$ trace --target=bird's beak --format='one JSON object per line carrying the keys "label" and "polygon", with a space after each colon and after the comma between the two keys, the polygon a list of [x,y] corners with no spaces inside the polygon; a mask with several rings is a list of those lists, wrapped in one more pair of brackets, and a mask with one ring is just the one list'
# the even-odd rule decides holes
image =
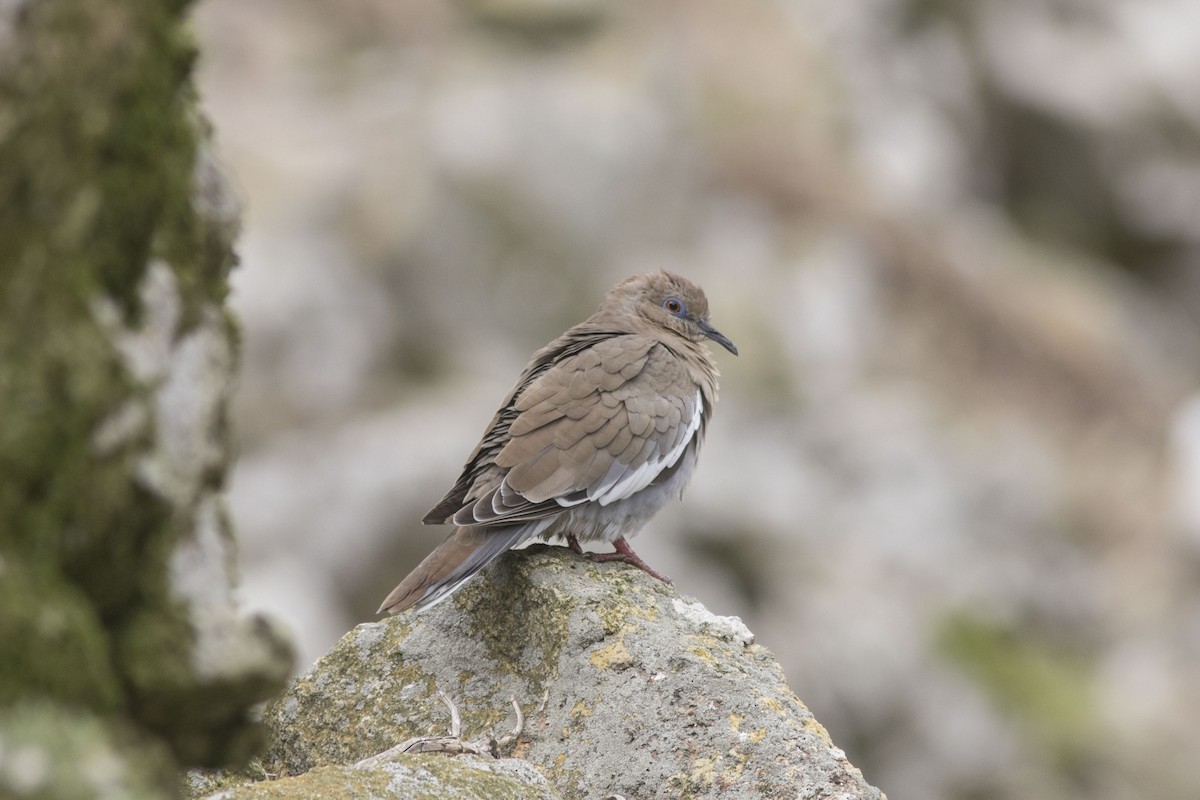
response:
{"label": "bird's beak", "polygon": [[738,355],[738,350],[732,341],[713,327],[706,320],[702,320],[697,324],[702,333],[707,337],[718,343],[734,355]]}

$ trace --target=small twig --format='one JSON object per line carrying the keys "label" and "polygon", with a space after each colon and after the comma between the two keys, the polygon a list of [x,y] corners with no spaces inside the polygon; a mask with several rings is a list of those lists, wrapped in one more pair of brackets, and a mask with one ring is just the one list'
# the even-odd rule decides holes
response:
{"label": "small twig", "polygon": [[[380,753],[357,762],[354,766],[358,768],[371,768],[395,755],[407,753],[435,753],[489,755],[494,758],[500,757],[500,752],[514,744],[524,731],[525,717],[514,697],[509,697],[516,716],[516,722],[512,731],[498,740],[491,737],[482,738],[475,742],[465,741],[461,738],[462,728],[461,717],[457,706],[446,693],[439,689],[436,695],[448,709],[450,716],[450,735],[418,737],[411,738]],[[536,712],[541,713],[548,700],[548,690],[546,690]]]}
{"label": "small twig", "polygon": [[457,707],[445,692],[439,689],[437,693],[438,698],[444,703],[449,710],[451,718],[450,736],[456,738],[460,737],[461,731],[461,719]]}
{"label": "small twig", "polygon": [[502,749],[505,749],[516,742],[522,733],[524,726],[524,717],[522,712],[514,697],[510,697],[510,701],[516,715],[516,723],[512,731],[498,740],[493,742],[493,752],[497,752]]}

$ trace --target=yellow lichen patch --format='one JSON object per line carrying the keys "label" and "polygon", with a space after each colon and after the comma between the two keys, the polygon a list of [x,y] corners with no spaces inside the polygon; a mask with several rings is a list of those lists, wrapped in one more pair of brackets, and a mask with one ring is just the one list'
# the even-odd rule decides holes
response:
{"label": "yellow lichen patch", "polygon": [[827,745],[832,747],[833,745],[830,735],[824,727],[814,718],[811,717],[805,720],[802,727],[818,736]]}
{"label": "yellow lichen patch", "polygon": [[786,711],[785,707],[778,699],[764,695],[757,698],[758,705],[764,708],[775,712],[780,715],[784,715]]}
{"label": "yellow lichen patch", "polygon": [[[566,767],[567,756],[565,752],[559,754],[541,770],[552,785],[561,786],[575,786],[582,785],[583,777],[577,769],[570,769]],[[492,795],[476,795],[480,796],[494,796]]]}
{"label": "yellow lichen patch", "polygon": [[732,763],[726,768],[721,771],[721,780],[725,786],[734,783],[743,773],[746,765],[750,758],[750,755],[740,750],[737,744],[726,753],[727,758],[732,760]]}
{"label": "yellow lichen patch", "polygon": [[625,645],[622,637],[612,643],[593,652],[589,658],[590,663],[599,670],[610,669],[620,670],[625,669],[633,665],[634,661],[633,657]]}
{"label": "yellow lichen patch", "polygon": [[653,621],[657,619],[658,613],[657,608],[650,602],[620,602],[603,606],[598,611],[606,636],[611,636],[639,628],[633,620],[637,618]]}
{"label": "yellow lichen patch", "polygon": [[688,776],[688,780],[693,786],[700,785],[708,786],[712,785],[716,771],[716,766],[720,756],[705,757],[699,758],[692,761],[691,770]]}
{"label": "yellow lichen patch", "polygon": [[724,754],[697,758],[691,761],[689,770],[685,773],[678,773],[668,778],[667,785],[681,796],[691,796],[698,792],[706,793],[713,788],[723,791],[738,783],[743,775],[750,756],[735,746]]}
{"label": "yellow lichen patch", "polygon": [[786,686],[781,686],[781,695],[791,702],[798,706],[807,708],[797,694]]}
{"label": "yellow lichen patch", "polygon": [[750,742],[754,744],[761,743],[767,736],[767,728],[760,728],[748,734],[747,735]]}
{"label": "yellow lichen patch", "polygon": [[596,706],[599,702],[598,698],[590,704],[585,701],[578,701],[569,712],[567,725],[561,729],[560,736],[564,740],[583,731],[588,723],[587,721],[593,714]]}
{"label": "yellow lichen patch", "polygon": [[728,719],[731,729],[735,732],[740,732],[740,727],[745,718],[744,714],[730,713],[727,719]]}
{"label": "yellow lichen patch", "polygon": [[716,664],[717,660],[713,654],[706,648],[698,645],[693,645],[688,647],[688,652],[692,653],[704,661],[712,665]]}
{"label": "yellow lichen patch", "polygon": [[533,745],[532,741],[523,737],[519,737],[512,753],[512,758],[527,760],[527,756]]}
{"label": "yellow lichen patch", "polygon": [[729,649],[727,645],[716,637],[705,635],[689,635],[689,639],[693,644],[687,649],[721,672],[727,671],[740,657]]}

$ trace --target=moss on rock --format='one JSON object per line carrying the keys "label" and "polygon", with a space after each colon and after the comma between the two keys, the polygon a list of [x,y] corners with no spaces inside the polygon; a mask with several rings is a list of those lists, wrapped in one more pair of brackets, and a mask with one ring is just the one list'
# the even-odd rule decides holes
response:
{"label": "moss on rock", "polygon": [[[237,221],[213,197],[215,185],[190,75],[196,52],[183,15],[188,3],[157,0],[28,0],[0,8],[6,41],[0,55],[0,355],[0,599],[0,733],[28,719],[30,701],[49,714],[68,708],[106,730],[113,749],[135,740],[155,765],[144,783],[169,796],[178,765],[244,761],[253,751],[257,726],[248,719],[250,706],[283,682],[289,660],[274,631],[238,625],[219,591],[228,591],[228,533],[221,533],[218,491],[226,465],[225,392],[232,373],[232,328],[222,307]],[[199,554],[185,565],[213,575],[214,597],[202,605],[181,588],[180,552],[187,547]],[[240,671],[211,667],[215,640],[224,642],[222,653],[251,652]]]}
{"label": "moss on rock", "polygon": [[[511,697],[524,711],[524,728],[512,751],[537,768],[559,798],[679,796],[737,798],[828,796],[877,799],[883,795],[865,781],[787,685],[778,662],[737,618],[717,616],[628,564],[595,564],[562,547],[535,547],[506,554],[459,591],[452,602],[355,628],[268,708],[265,719],[275,739],[263,762],[267,774],[296,776],[315,768],[356,763],[414,737],[447,735],[450,721],[434,690],[448,693],[462,717],[462,739],[500,738],[512,729]],[[279,781],[280,797],[299,797],[294,785]],[[431,754],[432,764],[454,765],[454,758]],[[456,786],[460,776],[447,775],[448,787]]]}

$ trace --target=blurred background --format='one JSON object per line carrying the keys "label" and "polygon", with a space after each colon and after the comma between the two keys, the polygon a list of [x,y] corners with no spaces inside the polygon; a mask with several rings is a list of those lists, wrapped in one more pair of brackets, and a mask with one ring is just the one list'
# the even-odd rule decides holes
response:
{"label": "blurred background", "polygon": [[692,489],[633,541],[639,552],[717,614],[738,614],[783,663],[791,684],[867,778],[895,799],[1200,797],[1200,100],[1200,4],[1186,0],[607,2],[600,0],[203,0],[196,8],[202,98],[247,209],[232,302],[243,328],[243,368],[233,407],[242,453],[228,492],[241,543],[245,602],[274,611],[293,625],[306,664],[373,612],[383,595],[447,533],[417,522],[446,490],[532,351],[589,314],[612,283],[632,273],[668,268],[706,288],[715,324],[741,347],[740,359],[718,350],[723,392]]}

